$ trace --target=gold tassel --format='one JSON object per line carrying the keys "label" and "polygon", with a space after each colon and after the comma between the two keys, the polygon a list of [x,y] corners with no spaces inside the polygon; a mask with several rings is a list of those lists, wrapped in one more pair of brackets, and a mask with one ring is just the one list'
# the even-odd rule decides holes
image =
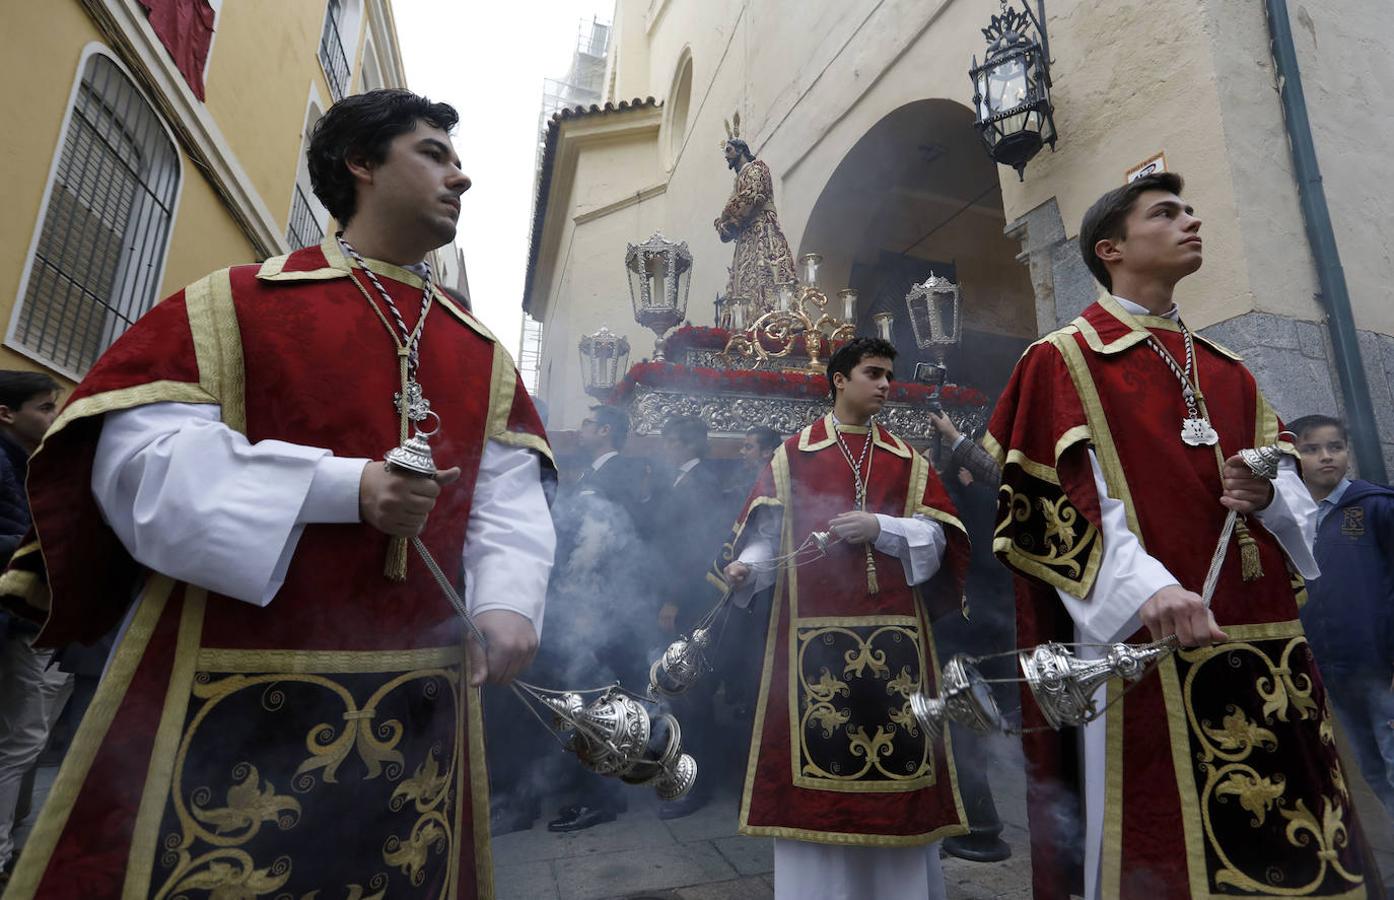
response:
{"label": "gold tassel", "polygon": [[1247,527],[1244,518],[1239,518],[1236,523],[1236,534],[1240,549],[1242,578],[1246,582],[1251,582],[1263,577],[1258,545]]}
{"label": "gold tassel", "polygon": [[405,582],[407,570],[407,539],[393,536],[389,541],[384,572],[385,577],[394,582]]}
{"label": "gold tassel", "polygon": [[870,546],[866,547],[867,590],[869,595],[875,595],[879,593],[879,586],[876,567]]}
{"label": "gold tassel", "polygon": [[[388,580],[399,583],[405,582],[407,575],[407,538],[395,537],[390,538],[385,562],[384,575]],[[398,344],[399,372],[401,387],[401,400],[399,404],[399,445],[406,443],[408,432],[408,412],[405,400],[408,382],[408,348]]]}

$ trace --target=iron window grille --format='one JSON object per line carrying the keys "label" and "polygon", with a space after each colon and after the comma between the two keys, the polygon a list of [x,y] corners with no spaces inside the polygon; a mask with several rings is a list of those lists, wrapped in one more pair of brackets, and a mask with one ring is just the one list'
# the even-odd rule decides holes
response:
{"label": "iron window grille", "polygon": [[342,6],[340,0],[329,0],[318,56],[326,76],[333,100],[337,102],[346,95],[350,79],[350,69],[339,28]]}
{"label": "iron window grille", "polygon": [[309,200],[300,184],[296,183],[287,233],[287,240],[292,250],[318,244],[324,239],[324,231],[317,219]]}
{"label": "iron window grille", "polygon": [[49,194],[27,280],[12,320],[8,342],[67,374],[80,377],[115,340],[155,303],[180,179],[179,154],[155,111],[111,58],[95,53],[86,63]]}

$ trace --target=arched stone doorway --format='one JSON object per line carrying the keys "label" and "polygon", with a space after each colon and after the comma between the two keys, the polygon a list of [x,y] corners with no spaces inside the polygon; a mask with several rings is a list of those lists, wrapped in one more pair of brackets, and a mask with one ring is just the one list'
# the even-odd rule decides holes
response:
{"label": "arched stone doorway", "polygon": [[916,347],[903,298],[913,282],[923,280],[932,270],[959,283],[962,291],[963,342],[947,359],[951,381],[977,387],[996,397],[1022,350],[1038,336],[1035,301],[1028,269],[1015,259],[1020,247],[1003,233],[1005,225],[998,172],[980,145],[970,108],[949,100],[933,99],[911,102],[885,115],[853,145],[828,179],[813,208],[798,253],[817,252],[825,257],[820,279],[826,290],[849,286],[861,292],[858,333],[874,334],[872,315],[884,311],[894,314],[895,343],[901,354],[897,373],[908,379],[916,361],[928,360]]}

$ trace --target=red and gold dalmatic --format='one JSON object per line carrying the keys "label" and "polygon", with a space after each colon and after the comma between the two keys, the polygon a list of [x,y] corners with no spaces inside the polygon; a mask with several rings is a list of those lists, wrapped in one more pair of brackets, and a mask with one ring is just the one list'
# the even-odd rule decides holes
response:
{"label": "red and gold dalmatic", "polygon": [[[865,547],[836,543],[821,560],[779,571],[770,617],[761,688],[740,815],[741,833],[846,845],[901,846],[920,844],[967,831],[949,741],[931,741],[912,716],[908,699],[919,689],[936,690],[938,668],[927,609],[959,609],[968,555],[967,537],[932,467],[902,440],[876,425],[865,510],[897,517],[922,514],[940,521],[949,543],[939,572],[926,585],[908,586],[900,559],[874,551],[879,591],[869,594]],[[732,546],[738,548],[751,512],[767,504],[782,510],[781,553],[788,553],[839,514],[856,508],[852,470],[838,447],[830,416],[813,424],[781,446],[758,481],[737,523]],[[853,459],[860,459],[868,429],[842,426]]]}
{"label": "red and gold dalmatic", "polygon": [[[1278,541],[1252,516],[1248,519],[1264,574],[1245,583],[1236,546],[1227,555],[1213,600],[1214,615],[1230,642],[1174,654],[1109,709],[1100,892],[1104,898],[1364,897],[1381,895],[1376,871],[1367,884],[1362,839],[1335,743],[1332,716],[1297,614],[1302,581],[1290,572]],[[1186,411],[1178,379],[1147,342],[1151,334],[1178,360],[1186,359],[1182,336],[1171,319],[1130,315],[1111,297],[1103,297],[1072,323],[1027,349],[994,413],[985,442],[1004,467],[994,550],[1016,574],[1019,644],[1072,639],[1072,626],[1055,589],[1083,598],[1093,585],[1103,552],[1099,504],[1087,450],[1095,450],[1110,496],[1123,501],[1130,531],[1187,589],[1200,590],[1226,515],[1214,446],[1187,446],[1178,436]],[[1076,780],[1075,732],[1026,734],[1035,897],[1064,898],[1080,889],[1067,844],[1079,830],[1059,823],[1082,821],[1066,786]],[[1226,458],[1243,448],[1277,443],[1281,425],[1238,356],[1197,335],[1194,359],[1206,407]],[[1023,688],[1024,725],[1045,724]],[[1144,629],[1128,640],[1150,640]]]}
{"label": "red and gold dalmatic", "polygon": [[[215,273],[159,304],[113,345],[75,392],[30,466],[30,495],[40,545],[17,560],[0,587],[48,613],[41,644],[97,639],[118,622],[134,589],[136,606],[15,872],[7,896],[52,898],[226,896],[470,898],[492,896],[487,795],[478,694],[468,686],[461,624],[418,558],[411,558],[405,584],[382,575],[389,538],[364,524],[310,525],[304,531],[281,589],[265,609],[139,569],[103,522],[89,488],[101,414],[164,401],[220,405],[222,421],[254,442],[273,439],[330,449],[339,456],[377,458],[400,441],[392,398],[400,388],[398,361],[389,337],[350,276],[376,296],[361,270],[353,271],[332,240],[290,255]],[[478,464],[487,439],[532,448],[550,458],[542,428],[507,355],[472,317],[438,292],[423,336],[419,377],[444,423],[432,446],[440,468],[460,465],[463,477],[443,492],[422,539],[449,571],[461,557]],[[370,262],[412,326],[423,285],[405,269]]]}

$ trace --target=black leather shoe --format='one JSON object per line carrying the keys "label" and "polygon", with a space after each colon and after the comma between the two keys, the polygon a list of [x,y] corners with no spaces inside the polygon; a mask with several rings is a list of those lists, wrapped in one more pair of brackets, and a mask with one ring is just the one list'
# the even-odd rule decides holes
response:
{"label": "black leather shoe", "polygon": [[954,836],[944,839],[942,846],[945,852],[960,859],[977,862],[996,862],[1005,860],[1011,857],[1011,849],[996,832],[974,832],[967,835]]}
{"label": "black leather shoe", "polygon": [[563,808],[556,819],[549,822],[547,826],[549,832],[562,833],[580,831],[598,824],[614,821],[619,813],[613,808],[598,808],[581,805]]}

